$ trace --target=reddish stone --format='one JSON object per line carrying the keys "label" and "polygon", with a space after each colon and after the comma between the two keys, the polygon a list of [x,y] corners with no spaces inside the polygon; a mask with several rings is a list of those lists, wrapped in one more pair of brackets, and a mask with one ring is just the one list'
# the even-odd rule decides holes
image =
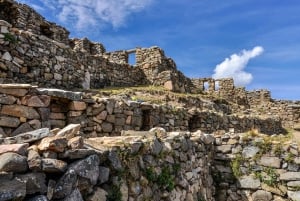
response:
{"label": "reddish stone", "polygon": [[84,110],[88,107],[87,106],[85,102],[76,101],[72,101],[69,105],[69,109],[71,110],[80,111]]}
{"label": "reddish stone", "polygon": [[5,105],[2,107],[1,114],[4,114],[17,117],[24,117],[28,119],[39,119],[40,117],[36,110],[30,107],[19,105]]}
{"label": "reddish stone", "polygon": [[23,143],[25,144],[12,144],[4,145],[0,145],[0,155],[4,153],[11,152],[17,153],[21,155],[25,155],[28,147],[30,145],[27,143]]}
{"label": "reddish stone", "polygon": [[68,141],[67,140],[66,138],[58,138],[54,136],[55,137],[47,137],[41,140],[41,141],[38,146],[38,149],[42,151],[48,151],[48,150],[56,152],[63,152],[67,146]]}
{"label": "reddish stone", "polygon": [[50,113],[50,119],[58,120],[62,120],[66,119],[65,114],[63,113]]}

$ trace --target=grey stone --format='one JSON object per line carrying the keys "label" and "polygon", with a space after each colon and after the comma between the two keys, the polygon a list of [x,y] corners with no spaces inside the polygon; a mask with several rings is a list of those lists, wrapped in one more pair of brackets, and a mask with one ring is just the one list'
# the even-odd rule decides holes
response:
{"label": "grey stone", "polygon": [[300,172],[284,172],[286,173],[281,173],[280,176],[280,180],[289,181],[293,181],[300,180]]}
{"label": "grey stone", "polygon": [[26,123],[21,124],[18,128],[13,131],[11,136],[15,136],[22,133],[29,132],[33,130],[34,130],[30,125],[30,124],[26,122]]}
{"label": "grey stone", "polygon": [[106,199],[106,197],[108,193],[104,190],[101,188],[97,187],[94,192],[93,195],[91,195],[88,199],[88,201],[105,201]]}
{"label": "grey stone", "polygon": [[12,57],[9,52],[5,52],[2,56],[2,59],[7,61],[11,61],[12,59]]}
{"label": "grey stone", "polygon": [[51,135],[49,128],[43,128],[41,129],[40,129],[24,133],[20,134],[19,134],[16,136],[8,138],[5,138],[4,140],[6,144],[23,143],[28,143],[33,142],[39,140],[43,138]]}
{"label": "grey stone", "polygon": [[28,174],[21,175],[17,175],[16,178],[21,181],[25,183],[26,183],[26,194],[33,194],[38,193],[43,194],[47,192],[46,179],[46,175],[43,173],[26,173]]}
{"label": "grey stone", "polygon": [[3,104],[10,105],[15,103],[16,99],[14,96],[4,94],[0,94],[0,104]]}
{"label": "grey stone", "polygon": [[109,179],[110,169],[102,166],[99,166],[99,177],[98,184],[102,184],[108,181]]}
{"label": "grey stone", "polygon": [[71,194],[64,198],[62,201],[84,201],[80,192],[78,189],[79,188],[75,188],[71,193]]}
{"label": "grey stone", "polygon": [[221,146],[216,146],[216,151],[219,152],[226,153],[230,153],[232,148],[232,145],[219,145]]}
{"label": "grey stone", "polygon": [[155,155],[159,155],[163,148],[163,147],[159,140],[156,138],[156,140],[155,138],[151,144],[151,153]]}
{"label": "grey stone", "polygon": [[260,149],[258,147],[254,146],[247,146],[249,147],[245,147],[242,152],[242,156],[245,158],[252,158],[258,153]]}
{"label": "grey stone", "polygon": [[72,191],[76,185],[77,181],[77,175],[74,170],[70,169],[60,178],[55,186],[53,196],[54,199],[60,199],[64,198],[72,193]]}
{"label": "grey stone", "polygon": [[261,190],[260,190],[256,191],[256,192],[252,194],[252,197],[253,201],[271,201],[272,199],[272,194],[269,192]]}
{"label": "grey stone", "polygon": [[18,154],[10,152],[8,152],[0,155],[0,171],[13,172],[17,173],[20,172],[25,172],[28,168],[27,162],[27,158]]}
{"label": "grey stone", "polygon": [[42,195],[39,195],[35,196],[31,198],[26,200],[27,201],[48,201],[50,200],[46,197],[48,196]]}
{"label": "grey stone", "polygon": [[84,95],[80,92],[77,92],[67,91],[59,89],[52,89],[42,88],[38,88],[37,90],[39,93],[40,94],[52,96],[56,97],[70,99],[68,100],[78,101],[82,99],[82,95]]}
{"label": "grey stone", "polygon": [[42,169],[44,172],[51,173],[60,173],[65,171],[67,167],[67,163],[63,161],[55,159],[45,158],[47,159],[42,159]]}
{"label": "grey stone", "polygon": [[300,201],[300,191],[288,191],[287,193],[289,198],[293,201]]}
{"label": "grey stone", "polygon": [[262,156],[261,159],[260,159],[258,164],[268,167],[280,168],[281,166],[281,159],[277,158],[279,157],[274,157]]}
{"label": "grey stone", "polygon": [[290,187],[300,187],[300,181],[289,181],[291,182],[287,182],[287,186]]}
{"label": "grey stone", "polygon": [[89,149],[71,149],[73,150],[68,150],[62,153],[59,153],[59,158],[63,158],[76,159],[80,159],[84,158],[88,156],[97,153],[93,150]]}
{"label": "grey stone", "polygon": [[96,155],[92,155],[84,159],[77,161],[73,163],[69,166],[69,170],[71,170],[71,169],[75,171],[75,173],[81,177],[88,179],[92,185],[95,185],[97,183],[99,175],[99,166],[100,160],[98,156]]}
{"label": "grey stone", "polygon": [[209,134],[202,134],[200,138],[205,144],[212,144],[213,143],[215,139],[213,135]]}
{"label": "grey stone", "polygon": [[112,151],[110,151],[108,155],[108,158],[111,163],[112,167],[116,170],[121,170],[123,169],[122,164],[117,153],[118,152]]}
{"label": "grey stone", "polygon": [[259,188],[261,183],[260,183],[259,179],[256,179],[251,176],[246,176],[242,177],[238,179],[239,183],[239,186],[244,189],[252,189],[254,190]]}
{"label": "grey stone", "polygon": [[13,180],[1,180],[0,185],[0,200],[2,201],[19,200],[23,200],[26,195],[26,184],[23,182],[22,182],[15,179]]}
{"label": "grey stone", "polygon": [[15,128],[19,126],[18,125],[20,124],[20,122],[19,118],[12,117],[6,116],[0,116],[0,126],[9,127]]}
{"label": "grey stone", "polygon": [[110,123],[105,122],[101,125],[102,127],[103,132],[107,133],[112,132],[113,128],[113,125]]}

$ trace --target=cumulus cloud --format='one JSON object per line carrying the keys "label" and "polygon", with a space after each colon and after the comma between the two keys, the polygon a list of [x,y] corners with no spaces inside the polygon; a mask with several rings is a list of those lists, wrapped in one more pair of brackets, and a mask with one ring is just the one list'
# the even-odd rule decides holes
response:
{"label": "cumulus cloud", "polygon": [[231,58],[226,58],[223,62],[217,65],[214,70],[214,74],[211,76],[216,79],[221,78],[225,78],[232,77],[234,80],[236,86],[244,86],[248,84],[252,81],[253,77],[251,73],[246,72],[245,69],[250,59],[254,58],[262,54],[264,50],[262,46],[257,46],[250,50],[243,50],[238,54],[233,54],[229,57]]}
{"label": "cumulus cloud", "polygon": [[[100,26],[104,24],[111,24],[115,28],[123,26],[127,17],[133,12],[137,12],[142,10],[150,4],[152,0],[59,0],[55,1],[51,0],[39,0],[41,4],[55,12],[61,22],[66,23],[74,24],[77,29],[81,29],[86,28],[90,26]],[[24,2],[30,2],[29,0]]]}

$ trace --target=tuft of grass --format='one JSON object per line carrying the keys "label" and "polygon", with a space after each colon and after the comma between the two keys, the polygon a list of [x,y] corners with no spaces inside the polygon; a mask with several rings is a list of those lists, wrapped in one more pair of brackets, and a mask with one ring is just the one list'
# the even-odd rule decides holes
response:
{"label": "tuft of grass", "polygon": [[233,160],[231,162],[231,166],[233,173],[233,174],[236,178],[240,178],[238,177],[242,176],[242,173],[240,168],[242,164],[244,161],[244,159],[242,155],[241,154],[237,154]]}

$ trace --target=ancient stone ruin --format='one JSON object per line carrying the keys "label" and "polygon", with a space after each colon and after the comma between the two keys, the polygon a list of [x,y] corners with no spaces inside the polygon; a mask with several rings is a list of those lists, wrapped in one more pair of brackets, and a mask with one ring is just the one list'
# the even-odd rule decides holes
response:
{"label": "ancient stone ruin", "polygon": [[[269,201],[300,200],[300,157],[297,138],[292,134],[300,129],[300,101],[273,100],[269,90],[248,91],[244,88],[236,87],[232,78],[217,79],[207,78],[188,78],[178,70],[174,61],[166,56],[163,50],[158,47],[143,48],[106,52],[104,45],[86,39],[70,39],[68,30],[47,20],[28,6],[11,0],[0,0],[0,179],[0,201],[16,200],[39,201],[59,200],[70,201],[144,201],[148,200],[187,201]],[[135,55],[135,64],[129,64],[130,55]]]}

